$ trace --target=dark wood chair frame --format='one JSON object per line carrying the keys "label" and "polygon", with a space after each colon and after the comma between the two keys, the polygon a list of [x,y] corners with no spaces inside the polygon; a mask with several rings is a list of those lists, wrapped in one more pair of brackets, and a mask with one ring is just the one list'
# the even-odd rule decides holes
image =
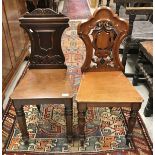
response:
{"label": "dark wood chair frame", "polygon": [[[149,53],[145,47],[140,43],[138,56],[135,67],[135,73],[133,77],[133,82],[132,82],[134,86],[138,86],[137,85],[140,81],[141,83],[139,74],[141,74],[145,77],[143,77],[147,83],[149,91],[149,96],[146,107],[145,106],[144,112],[144,116],[148,117],[152,115],[153,113],[153,56],[149,54]],[[153,46],[153,43],[152,44]]]}
{"label": "dark wood chair frame", "polygon": [[[139,50],[139,42],[141,41],[150,40],[148,39],[136,39],[132,38],[133,24],[136,18],[136,15],[147,15],[152,16],[153,12],[153,8],[151,7],[128,7],[127,3],[131,3],[136,1],[131,0],[127,0],[126,3],[126,14],[130,15],[129,16],[129,30],[128,35],[125,42],[124,47],[122,61],[122,63],[124,67],[125,68],[127,60],[127,56],[130,52],[130,49],[134,49],[134,53],[132,51],[132,55],[133,54],[137,54],[137,52],[135,52]],[[147,2],[151,4],[152,2],[152,0],[147,1],[145,0],[139,0],[141,1],[137,1],[135,2],[141,3],[145,3]],[[133,77],[133,76],[132,72],[131,74],[129,73],[125,73],[125,75],[129,77]],[[149,20],[148,22],[150,22]]]}
{"label": "dark wood chair frame", "polygon": [[[112,12],[110,8],[102,7],[101,7],[96,11],[95,11],[92,17],[86,22],[79,24],[78,27],[77,31],[80,38],[82,39],[85,44],[86,48],[86,57],[83,65],[81,68],[82,73],[87,72],[99,72],[110,71],[108,72],[115,71],[124,71],[124,69],[119,59],[119,49],[120,45],[123,40],[127,35],[128,31],[128,24],[125,20],[121,19],[116,15]],[[137,103],[139,104],[131,103],[121,103],[117,104],[113,103],[108,104],[110,103],[95,102],[95,104],[92,102],[89,103],[85,101],[78,101],[78,98],[76,98],[78,110],[79,137],[81,142],[81,146],[85,145],[84,144],[85,136],[84,127],[85,129],[85,117],[87,109],[87,106],[95,106],[100,107],[102,106],[113,107],[117,106],[122,107],[126,106],[131,107],[131,111],[129,120],[128,121],[128,130],[126,136],[126,142],[128,146],[130,140],[132,136],[132,132],[136,121],[136,117],[141,106],[141,101]],[[103,38],[98,40],[100,40],[99,43],[102,39],[102,44],[104,44],[107,42],[112,42],[106,46],[109,46],[106,48],[101,45],[97,45],[97,37],[99,37],[102,33],[108,36],[104,38],[106,42],[104,43]],[[113,58],[110,57],[109,52],[111,51],[113,55]],[[93,35],[93,39],[90,38],[89,35]],[[94,65],[90,65],[93,61]],[[111,37],[113,38],[109,38],[109,34]],[[110,59],[105,59],[108,57]],[[94,49],[94,53],[93,55],[93,51]],[[98,58],[94,58],[94,56],[96,57]],[[112,66],[111,62],[113,62]],[[102,47],[97,47],[100,46]]]}
{"label": "dark wood chair frame", "polygon": [[[62,51],[61,46],[61,36],[64,30],[69,26],[68,22],[69,18],[60,13],[57,13],[51,9],[48,8],[44,9],[38,8],[31,12],[32,13],[27,12],[24,16],[19,19],[20,23],[20,26],[28,33],[31,43],[31,53],[30,55],[28,69],[59,69],[59,70],[63,69],[67,69],[67,66],[65,64],[65,58]],[[25,144],[29,144],[29,135],[27,129],[25,116],[23,108],[24,105],[35,105],[39,108],[37,109],[40,110],[40,105],[43,104],[64,104],[65,106],[66,127],[67,137],[68,141],[71,142],[72,138],[72,124],[73,118],[72,114],[73,102],[73,95],[72,97],[56,98],[50,98],[16,99],[12,99],[16,114],[20,130],[22,134],[22,138]],[[26,75],[26,72],[23,74]],[[41,41],[41,45],[39,44]],[[47,48],[50,47],[52,48]]]}

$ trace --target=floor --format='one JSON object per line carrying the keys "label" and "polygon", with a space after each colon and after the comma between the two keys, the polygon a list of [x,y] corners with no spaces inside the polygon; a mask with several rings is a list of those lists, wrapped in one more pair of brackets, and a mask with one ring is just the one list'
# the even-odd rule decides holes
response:
{"label": "floor", "polygon": [[[143,84],[137,84],[139,85],[135,87],[140,94],[144,99],[144,103],[143,101],[142,106],[139,112],[140,112],[140,114],[145,124],[151,139],[153,142],[153,119],[152,115],[151,117],[145,117],[143,114],[144,109],[147,103],[148,97],[148,91],[145,85]],[[23,62],[23,63],[20,67],[13,81],[6,92],[6,97],[3,104],[3,108],[5,109],[9,99],[10,94],[11,94],[15,87],[18,81],[18,80],[22,74],[22,73],[27,62]],[[129,55],[128,60],[126,68],[126,72],[133,73],[134,71],[134,64],[136,57],[134,56],[130,57]],[[60,13],[62,9],[63,7],[63,3],[65,2],[61,1],[59,9]],[[92,13],[95,10],[91,8],[90,9]],[[132,83],[132,78],[130,78],[129,79]]]}

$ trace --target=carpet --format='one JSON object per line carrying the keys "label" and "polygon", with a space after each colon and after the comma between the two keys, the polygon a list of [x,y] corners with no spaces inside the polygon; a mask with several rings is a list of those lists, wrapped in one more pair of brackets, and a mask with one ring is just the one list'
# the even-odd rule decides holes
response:
{"label": "carpet", "polygon": [[64,5],[62,13],[67,16],[71,19],[85,19],[89,17],[91,15],[90,10],[88,5],[87,0],[65,0],[64,3]]}
{"label": "carpet", "polygon": [[[80,147],[78,138],[77,115],[76,104],[73,111],[74,119],[73,132],[74,138],[71,144],[68,144],[65,136],[66,130],[65,126],[64,109],[63,105],[58,105],[52,106],[46,105],[42,110],[40,114],[35,106],[25,106],[24,109],[26,115],[27,127],[29,132],[30,138],[30,143],[28,147],[24,145],[21,139],[21,134],[19,129],[18,124],[15,120],[15,114],[14,109],[11,102],[10,103],[9,109],[3,122],[3,143],[5,147],[5,153],[8,155],[16,153],[19,154],[34,154],[41,153],[39,154],[52,153],[58,154],[61,153],[86,153],[84,154],[96,153],[114,155],[148,155],[152,155],[152,144],[148,136],[147,131],[139,115],[133,132],[133,140],[128,148],[125,144],[126,123],[124,121],[124,115],[128,120],[129,114],[129,109],[125,108],[122,110],[119,108],[113,108],[111,112],[108,108],[89,108],[87,112],[86,119],[86,130],[85,128],[86,136],[86,141],[84,147]],[[10,135],[10,138],[7,137]]]}
{"label": "carpet", "polygon": [[[36,153],[45,154],[64,154],[73,153],[77,154],[82,153],[82,154],[123,155],[152,155],[152,144],[144,124],[140,116],[138,116],[134,130],[133,135],[133,141],[131,141],[129,147],[125,145],[126,123],[124,117],[128,120],[129,114],[129,108],[120,109],[114,107],[111,112],[108,108],[89,108],[87,113],[86,128],[86,141],[83,149],[80,147],[78,138],[77,115],[76,104],[74,104],[74,121],[73,129],[74,133],[74,138],[71,144],[68,144],[65,137],[66,130],[65,125],[64,113],[64,109],[63,105],[57,105],[53,106],[45,105],[41,107],[41,112],[40,114],[35,106],[25,106],[24,109],[26,116],[27,125],[30,136],[30,146],[24,146],[21,140],[21,134],[19,130],[14,109],[10,100],[10,102],[7,109],[4,115],[2,126],[3,146],[3,152],[8,155],[15,154],[38,154]],[[62,47],[66,60],[66,64],[68,65],[68,69],[74,90],[74,94],[76,94],[78,88],[81,75],[80,68],[83,62],[85,55],[85,48],[83,43],[78,37],[76,32],[78,21],[70,21],[70,27],[63,32],[62,43]]]}

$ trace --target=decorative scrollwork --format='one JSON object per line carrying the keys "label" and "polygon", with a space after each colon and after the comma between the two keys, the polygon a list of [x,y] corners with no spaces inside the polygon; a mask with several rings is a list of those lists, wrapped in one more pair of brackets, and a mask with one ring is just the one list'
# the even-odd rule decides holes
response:
{"label": "decorative scrollwork", "polygon": [[93,40],[92,42],[94,50],[95,50],[94,55],[92,59],[93,65],[91,65],[96,67],[96,68],[100,66],[114,67],[112,51],[112,48],[115,40],[117,36],[117,33],[114,28],[111,22],[106,20],[102,20],[102,21],[97,22],[95,27],[93,29],[91,35],[93,36]]}
{"label": "decorative scrollwork", "polygon": [[32,64],[63,64],[64,62],[61,56],[59,55],[55,55],[51,56],[47,55],[45,56],[35,55],[33,56],[32,56],[30,61],[31,61]]}

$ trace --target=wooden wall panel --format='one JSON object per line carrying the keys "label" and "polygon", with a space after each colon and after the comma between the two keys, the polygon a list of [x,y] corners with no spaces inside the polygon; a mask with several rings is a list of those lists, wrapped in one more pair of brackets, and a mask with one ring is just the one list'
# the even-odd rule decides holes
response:
{"label": "wooden wall panel", "polygon": [[4,5],[6,12],[7,19],[10,30],[10,32],[14,48],[15,56],[17,61],[18,57],[22,54],[21,53],[25,47],[27,43],[26,42],[24,31],[20,26],[19,23],[19,18],[23,12],[20,12],[24,10],[20,9],[23,7],[19,5],[22,3],[19,4],[19,0],[5,0],[4,3]]}
{"label": "wooden wall panel", "polygon": [[10,71],[13,67],[13,66],[11,62],[11,57],[10,56],[9,49],[6,37],[4,31],[4,30],[3,28],[2,35],[2,40],[3,44],[2,49],[3,53],[2,51],[2,69],[3,67],[2,73],[2,77],[3,83],[5,80],[5,79],[10,72]]}
{"label": "wooden wall panel", "polygon": [[27,35],[21,27],[20,28],[19,21],[19,17],[20,17],[27,11],[26,8],[25,1],[23,0],[3,0],[2,3],[2,27],[3,25],[2,34],[2,58],[3,66],[2,64],[3,90],[3,98],[5,93],[5,92],[10,83],[18,69],[18,68],[23,61],[26,55],[27,57],[28,53],[28,46],[29,40]]}

